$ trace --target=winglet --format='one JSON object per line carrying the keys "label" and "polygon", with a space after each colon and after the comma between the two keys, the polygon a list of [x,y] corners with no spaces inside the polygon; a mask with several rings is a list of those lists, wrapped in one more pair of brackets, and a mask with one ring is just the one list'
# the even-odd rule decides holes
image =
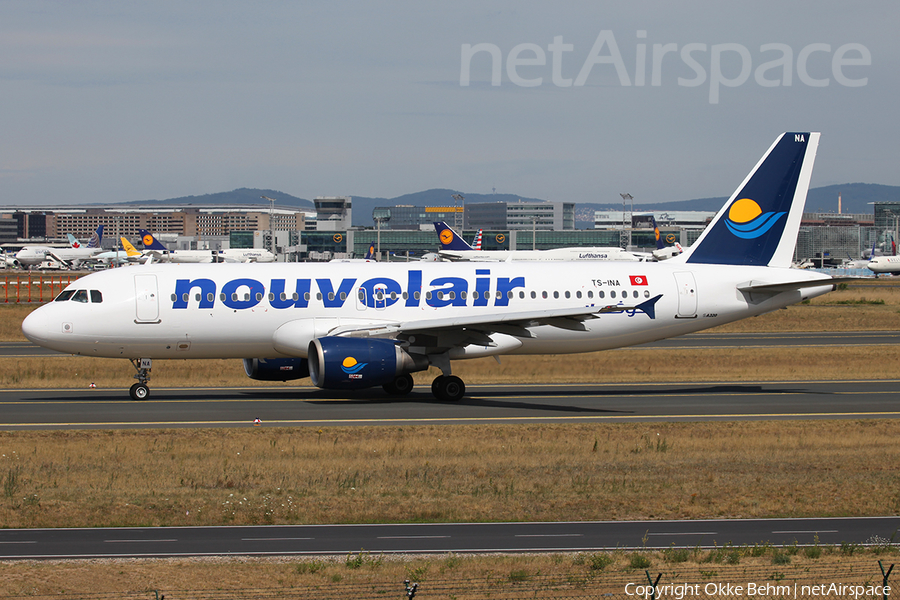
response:
{"label": "winglet", "polygon": [[780,135],[729,199],[700,237],[682,256],[684,261],[693,263],[790,267],[811,176],[820,134],[816,132],[791,132]]}

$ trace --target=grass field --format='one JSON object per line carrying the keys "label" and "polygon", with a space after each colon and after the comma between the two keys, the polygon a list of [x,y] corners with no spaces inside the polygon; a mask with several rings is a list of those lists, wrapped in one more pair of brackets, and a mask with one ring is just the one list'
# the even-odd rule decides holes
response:
{"label": "grass field", "polygon": [[[835,421],[349,428],[158,431],[26,432],[0,434],[0,521],[5,527],[500,520],[553,520],[898,514],[900,510],[900,425],[894,420]],[[84,591],[240,589],[311,586],[322,597],[323,590],[384,587],[400,597],[404,577],[450,587],[427,598],[512,597],[551,577],[621,595],[625,580],[644,581],[629,552],[595,554],[468,558],[451,556],[394,560],[364,554],[332,560],[127,561],[5,564],[0,572],[0,595],[32,595]],[[900,378],[898,349],[886,346],[869,348],[822,348],[703,350],[682,351],[629,349],[572,356],[504,357],[502,366],[489,359],[454,363],[454,370],[469,382],[765,380]],[[738,578],[775,581],[820,577],[878,581],[876,559],[896,560],[895,550],[879,543],[874,549],[732,549],[645,553],[651,569],[666,573],[670,580],[702,582]],[[890,280],[827,295],[815,301],[718,329],[730,331],[900,330],[900,289]],[[97,386],[126,388],[131,382],[131,367],[124,361],[63,357],[43,359],[0,358],[0,387]],[[153,386],[252,385],[237,361],[155,361]],[[18,325],[30,307],[0,307],[0,339],[22,339]],[[482,596],[465,594],[474,583],[488,591]],[[416,380],[427,384],[431,375],[419,374]]]}

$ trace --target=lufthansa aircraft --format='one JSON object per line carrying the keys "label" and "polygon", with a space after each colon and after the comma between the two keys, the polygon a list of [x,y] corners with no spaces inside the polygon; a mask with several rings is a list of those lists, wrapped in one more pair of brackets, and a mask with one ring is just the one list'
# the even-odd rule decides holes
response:
{"label": "lufthansa aircraft", "polygon": [[766,313],[832,291],[835,281],[827,275],[790,268],[820,133],[787,133],[780,135],[692,247],[664,262],[558,262],[314,264],[301,263],[198,265],[153,264],[91,274],[69,285],[54,301],[32,312],[22,324],[23,332],[33,343],[65,353],[130,359],[137,370],[131,396],[146,399],[152,359],[243,358],[248,377],[264,380],[309,378],[322,389],[359,389],[381,386],[390,394],[407,394],[414,384],[410,374],[434,366],[442,371],[432,384],[433,394],[442,401],[457,401],[466,393],[463,381],[451,373],[452,360],[507,354],[575,353],[617,348],[675,336]]}
{"label": "lufthansa aircraft", "polygon": [[[643,261],[652,259],[651,254],[629,252],[617,247],[566,247],[543,250],[497,250],[489,251],[473,248],[456,232],[444,222],[433,222],[441,244],[439,256],[450,261],[490,262],[509,261],[590,261],[605,260],[628,261]],[[480,244],[480,231],[476,243]]]}

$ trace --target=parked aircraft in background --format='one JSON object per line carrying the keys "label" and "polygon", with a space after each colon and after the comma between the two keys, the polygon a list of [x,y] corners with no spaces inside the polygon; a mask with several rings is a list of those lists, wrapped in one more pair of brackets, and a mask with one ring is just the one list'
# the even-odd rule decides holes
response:
{"label": "parked aircraft in background", "polygon": [[247,262],[274,262],[275,256],[271,251],[257,248],[214,250],[170,250],[158,240],[148,230],[140,229],[139,231],[144,247],[144,254],[153,256],[155,262],[192,263]]}
{"label": "parked aircraft in background", "polygon": [[639,262],[653,259],[650,254],[629,252],[617,247],[569,247],[544,250],[475,250],[445,222],[435,222],[434,225],[439,237],[441,247],[438,253],[442,258],[452,261],[485,262],[514,261],[624,261]]}
{"label": "parked aircraft in background", "polygon": [[146,399],[153,358],[243,358],[248,377],[264,380],[287,380],[308,377],[320,388],[350,390],[382,386],[390,395],[406,394],[413,386],[412,373],[434,366],[442,371],[430,388],[440,401],[458,401],[465,393],[465,383],[451,371],[452,360],[507,354],[578,353],[622,347],[694,332],[778,309],[832,291],[837,280],[824,274],[790,268],[820,133],[788,133],[780,135],[693,245],[682,254],[662,262],[571,262],[551,261],[480,263],[273,264],[263,265],[148,265],[134,269],[113,269],[89,275],[69,285],[54,301],[30,313],[21,328],[31,342],[57,351],[92,356],[129,358],[138,372],[130,393],[133,399]]}
{"label": "parked aircraft in background", "polygon": [[900,274],[900,256],[874,256],[865,266],[874,273],[875,273],[876,277],[881,274],[887,274],[896,275]]}
{"label": "parked aircraft in background", "polygon": [[670,246],[666,246],[661,237],[660,231],[657,223],[655,217],[651,216],[655,236],[656,248],[652,253],[653,258],[657,260],[665,260],[681,254],[684,250],[680,243],[675,242]]}
{"label": "parked aircraft in background", "polygon": [[31,245],[25,246],[15,254],[15,258],[23,267],[31,267],[43,264],[47,261],[54,263],[60,268],[67,268],[80,266],[84,262],[102,251],[101,244],[104,225],[100,225],[94,233],[87,247],[77,246],[65,248],[59,248],[43,245]]}

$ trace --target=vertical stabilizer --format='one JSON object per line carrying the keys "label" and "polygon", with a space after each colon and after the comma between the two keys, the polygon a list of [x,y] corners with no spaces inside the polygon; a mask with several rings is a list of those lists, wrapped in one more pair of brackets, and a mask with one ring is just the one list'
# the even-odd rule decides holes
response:
{"label": "vertical stabilizer", "polygon": [[790,267],[805,202],[820,134],[816,132],[791,132],[780,135],[774,143],[718,213],[702,235],[681,257],[689,263],[698,263]]}

